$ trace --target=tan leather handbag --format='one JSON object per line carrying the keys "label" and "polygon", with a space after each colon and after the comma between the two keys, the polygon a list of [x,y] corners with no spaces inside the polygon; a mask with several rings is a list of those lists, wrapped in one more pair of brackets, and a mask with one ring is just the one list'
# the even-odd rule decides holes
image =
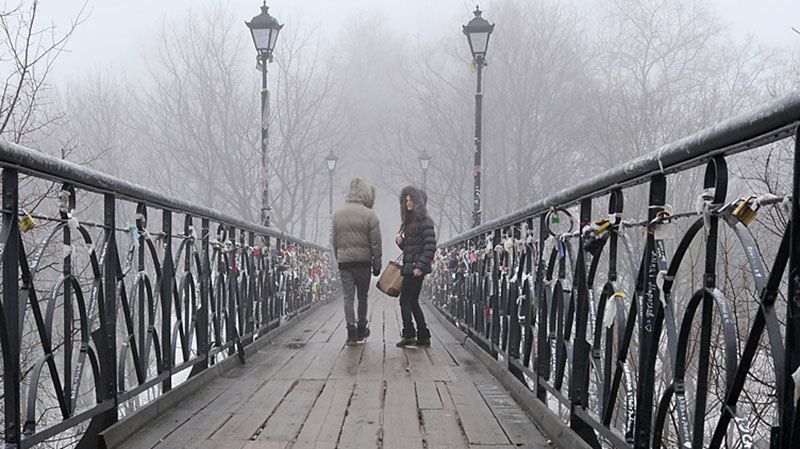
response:
{"label": "tan leather handbag", "polygon": [[383,271],[377,283],[377,288],[389,296],[394,297],[398,297],[400,294],[400,290],[402,282],[402,265],[395,261],[390,261],[387,266]]}

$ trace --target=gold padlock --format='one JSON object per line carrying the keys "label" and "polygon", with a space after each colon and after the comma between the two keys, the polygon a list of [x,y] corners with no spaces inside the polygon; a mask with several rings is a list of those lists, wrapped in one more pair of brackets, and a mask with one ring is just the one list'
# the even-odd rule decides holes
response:
{"label": "gold padlock", "polygon": [[747,226],[752,223],[755,219],[757,215],[757,210],[750,207],[752,198],[742,199],[734,210],[733,215],[737,217],[741,223]]}
{"label": "gold padlock", "polygon": [[29,214],[26,214],[20,219],[19,224],[20,230],[25,233],[33,229],[37,226],[37,223],[33,217]]}
{"label": "gold padlock", "polygon": [[611,225],[611,221],[604,219],[597,222],[595,223],[599,226],[598,227],[595,231],[596,235],[600,235],[607,230]]}

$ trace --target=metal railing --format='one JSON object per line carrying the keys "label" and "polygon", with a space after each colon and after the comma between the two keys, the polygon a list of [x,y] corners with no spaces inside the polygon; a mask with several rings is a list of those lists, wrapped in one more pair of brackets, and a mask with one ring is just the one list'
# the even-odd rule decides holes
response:
{"label": "metal railing", "polygon": [[314,302],[328,298],[331,293],[329,249],[246,221],[175,199],[104,174],[12,144],[0,143],[0,165],[2,169],[2,303],[0,307],[0,340],[2,344],[4,440],[6,447],[25,448],[35,445],[97,447],[99,431],[228,356],[244,357],[244,348]]}
{"label": "metal railing", "polygon": [[[440,245],[429,290],[434,305],[484,349],[500,361],[591,447],[642,448],[679,447],[754,447],[754,432],[770,441],[769,447],[790,449],[800,445],[795,372],[800,364],[800,211],[798,196],[800,172],[800,93],[793,93],[750,113],[733,118],[536,202],[524,209],[479,226]],[[729,187],[727,163],[734,154],[768,149],[781,145],[794,164],[784,180],[790,191],[733,199],[725,198]],[[752,233],[757,209],[781,207],[785,222],[774,224],[775,232]],[[668,205],[668,180],[674,179],[673,190],[699,194],[683,213]],[[742,400],[746,385],[765,402],[763,417]],[[641,215],[641,220],[623,221],[623,197],[642,206],[625,216]],[[737,278],[730,274],[731,254],[741,258],[742,273]],[[608,213],[597,214],[593,204],[608,200]],[[717,280],[721,274],[741,282],[735,285]],[[724,292],[744,292],[731,302]],[[701,182],[688,188],[693,173]],[[731,186],[748,187],[732,178]],[[724,247],[725,261],[717,254]],[[705,163],[704,175],[696,171]],[[650,193],[642,194],[645,182]]]}

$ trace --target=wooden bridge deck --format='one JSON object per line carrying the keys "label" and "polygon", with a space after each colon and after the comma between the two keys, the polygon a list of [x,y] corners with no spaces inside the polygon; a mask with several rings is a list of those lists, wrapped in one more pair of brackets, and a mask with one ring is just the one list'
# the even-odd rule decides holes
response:
{"label": "wooden bridge deck", "polygon": [[543,436],[506,391],[441,324],[431,309],[425,308],[433,336],[431,348],[397,348],[393,345],[399,337],[399,307],[396,300],[375,291],[370,294],[370,325],[372,336],[363,344],[353,347],[344,346],[345,333],[341,300],[323,305],[249,359],[246,364],[229,371],[130,438],[122,448],[247,448],[251,449],[320,448],[396,448],[400,449],[548,447]]}

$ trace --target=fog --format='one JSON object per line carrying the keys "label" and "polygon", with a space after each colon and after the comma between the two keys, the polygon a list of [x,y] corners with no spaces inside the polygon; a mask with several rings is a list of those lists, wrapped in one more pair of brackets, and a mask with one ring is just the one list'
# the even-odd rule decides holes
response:
{"label": "fog", "polygon": [[[582,177],[586,169],[607,168],[767,100],[792,85],[800,42],[800,3],[793,1],[672,0],[561,1],[495,0],[482,3],[485,17],[496,24],[484,73],[484,219],[501,216]],[[272,100],[269,182],[274,226],[309,240],[327,242],[327,174],[322,158],[332,150],[340,157],[334,181],[334,204],[341,205],[350,179],[359,175],[376,184],[380,195],[376,206],[388,237],[398,225],[396,192],[404,185],[423,182],[416,156],[424,150],[434,156],[428,178],[431,207],[442,237],[454,236],[470,227],[474,76],[461,26],[469,20],[475,4],[462,0],[412,1],[356,0],[336,2],[314,0],[294,2],[270,1],[270,13],[286,24],[268,76]],[[255,52],[244,22],[259,12],[260,1],[107,1],[62,0],[38,2],[37,30],[51,26],[55,36],[69,35],[34,76],[42,83],[32,104],[38,125],[19,120],[17,130],[3,129],[4,138],[80,162],[121,177],[255,221],[259,212],[259,74],[255,69]],[[636,27],[649,16],[650,35]],[[26,0],[16,14],[24,14],[33,3]],[[646,60],[651,51],[663,59]]]}

